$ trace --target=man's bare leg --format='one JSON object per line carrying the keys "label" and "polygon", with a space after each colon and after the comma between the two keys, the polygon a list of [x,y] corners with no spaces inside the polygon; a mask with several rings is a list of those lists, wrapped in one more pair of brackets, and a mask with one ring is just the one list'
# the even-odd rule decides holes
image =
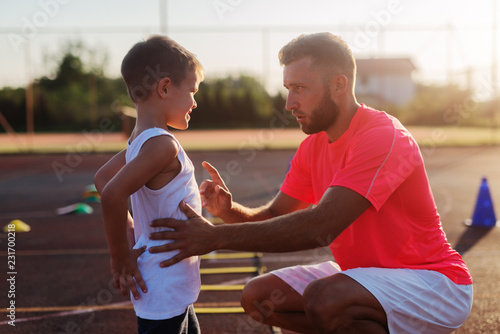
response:
{"label": "man's bare leg", "polygon": [[308,285],[304,292],[303,299],[305,312],[310,323],[317,328],[319,333],[353,333],[388,334],[388,329],[386,313],[377,299],[365,288],[360,284],[346,275],[340,273],[335,275],[316,280]]}
{"label": "man's bare leg", "polygon": [[255,320],[262,323],[304,333],[357,333],[388,334],[387,320],[385,312],[376,298],[360,284],[346,275],[338,274],[314,281],[307,287],[303,297],[281,279],[271,274],[267,274],[258,277],[248,282],[243,291],[241,303],[246,312]]}
{"label": "man's bare leg", "polygon": [[247,314],[257,321],[266,324],[303,333],[317,333],[317,330],[311,326],[306,316],[304,309],[302,296],[286,283],[275,275],[271,274],[266,274],[255,278],[248,282],[243,290],[241,303]]}

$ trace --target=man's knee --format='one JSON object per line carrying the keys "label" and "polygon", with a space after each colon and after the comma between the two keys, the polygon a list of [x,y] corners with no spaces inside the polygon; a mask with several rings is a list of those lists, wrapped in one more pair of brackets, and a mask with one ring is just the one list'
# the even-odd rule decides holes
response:
{"label": "man's knee", "polygon": [[286,298],[282,290],[277,286],[277,282],[281,282],[278,278],[271,274],[267,274],[255,278],[249,281],[245,286],[242,292],[241,303],[242,306],[248,314],[252,316],[256,312],[260,313],[262,316],[267,317],[273,313],[279,305],[283,303]]}
{"label": "man's knee", "polygon": [[322,332],[342,332],[346,329],[359,327],[358,321],[363,320],[363,325],[370,328],[366,331],[361,329],[358,333],[374,333],[385,332],[386,324],[385,312],[375,298],[363,287],[346,275],[341,274],[337,274],[332,276],[315,281],[309,284],[305,290],[303,296],[305,312],[311,324],[314,324]]}
{"label": "man's knee", "polygon": [[272,274],[265,274],[249,281],[246,285],[242,293],[241,304],[247,314],[257,321],[266,323],[273,316],[275,312],[296,312],[303,311],[302,297],[286,283],[276,276]]}
{"label": "man's knee", "polygon": [[277,277],[271,274],[267,274],[254,278],[247,283],[242,291],[241,304],[247,314],[256,321],[262,323],[269,323],[277,310],[286,301],[286,297],[278,284],[283,283]]}
{"label": "man's knee", "polygon": [[241,300],[241,304],[244,309],[248,313],[254,310],[255,306],[254,307],[255,302],[266,298],[265,294],[265,289],[262,288],[262,281],[261,277],[257,277],[247,282],[242,292]]}
{"label": "man's knee", "polygon": [[339,302],[337,299],[329,297],[331,292],[335,289],[335,286],[320,279],[309,284],[306,288],[303,295],[305,313],[312,324],[313,323],[323,327],[328,324],[332,325],[335,320],[336,316],[339,312]]}

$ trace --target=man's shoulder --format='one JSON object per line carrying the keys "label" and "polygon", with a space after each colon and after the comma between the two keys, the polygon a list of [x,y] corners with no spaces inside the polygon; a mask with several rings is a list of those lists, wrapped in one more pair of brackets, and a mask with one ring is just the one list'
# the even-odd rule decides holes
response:
{"label": "man's shoulder", "polygon": [[400,123],[396,118],[385,111],[381,110],[378,110],[368,106],[362,105],[359,111],[359,116],[358,118],[361,124],[367,126],[372,127],[385,126],[394,127],[395,123]]}
{"label": "man's shoulder", "polygon": [[384,135],[392,136],[398,134],[409,135],[408,131],[396,117],[383,110],[378,110],[364,105],[358,118],[358,130],[379,133],[377,134]]}

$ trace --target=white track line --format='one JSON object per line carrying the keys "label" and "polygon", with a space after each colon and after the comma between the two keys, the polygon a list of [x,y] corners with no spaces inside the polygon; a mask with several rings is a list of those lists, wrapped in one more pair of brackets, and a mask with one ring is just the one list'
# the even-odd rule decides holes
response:
{"label": "white track line", "polygon": [[[79,308],[75,310],[48,314],[38,316],[23,318],[15,318],[14,323],[42,320],[52,318],[68,316],[89,313],[102,310],[107,309],[119,308],[124,306],[131,305],[131,301],[122,302],[113,304],[106,305],[106,307],[100,306],[91,307],[83,308]],[[5,325],[12,321],[9,320],[0,322],[0,325]]]}

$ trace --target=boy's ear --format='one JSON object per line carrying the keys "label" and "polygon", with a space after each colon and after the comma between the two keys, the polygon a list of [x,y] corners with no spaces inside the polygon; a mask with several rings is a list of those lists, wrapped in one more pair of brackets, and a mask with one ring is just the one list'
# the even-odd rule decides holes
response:
{"label": "boy's ear", "polygon": [[164,77],[166,78],[162,78],[158,83],[157,88],[157,92],[161,98],[166,98],[168,93],[168,91],[172,84],[171,79],[168,77]]}

